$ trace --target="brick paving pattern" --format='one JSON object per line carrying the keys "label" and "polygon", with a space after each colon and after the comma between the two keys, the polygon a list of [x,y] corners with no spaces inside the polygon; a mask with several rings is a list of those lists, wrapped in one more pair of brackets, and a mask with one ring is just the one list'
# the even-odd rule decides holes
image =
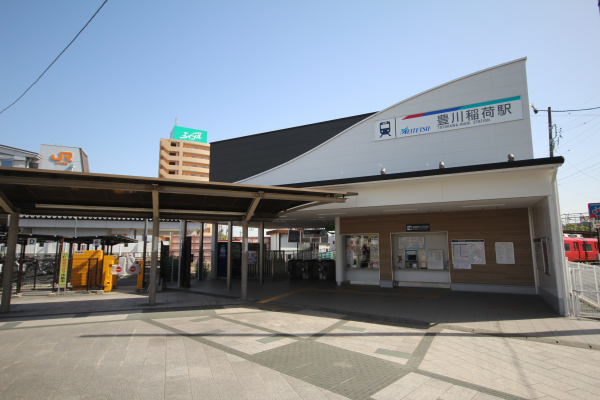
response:
{"label": "brick paving pattern", "polygon": [[[443,295],[435,291],[412,292],[418,296],[375,291],[369,295],[354,289],[345,293],[335,288],[320,288],[320,296],[307,290],[261,303],[257,301],[241,302],[233,296],[177,291],[159,293],[157,307],[147,307],[145,295],[118,292],[101,295],[69,295],[62,297],[26,296],[14,300],[13,313],[0,319],[0,399],[405,399],[600,399],[600,353],[597,349],[600,321],[559,318],[546,312],[537,319],[527,310],[529,318],[508,318],[509,310],[496,322],[489,318],[441,317],[447,305],[435,311],[431,300]],[[409,302],[392,313],[386,304],[398,298],[428,299],[426,309],[418,301],[413,304],[426,312],[419,318],[407,318]],[[515,300],[493,296],[496,303]],[[350,310],[359,298],[363,300],[360,308]],[[543,334],[539,320],[552,334]],[[265,290],[262,301],[274,294]],[[372,305],[381,302],[379,311]],[[484,304],[475,314],[488,307]],[[319,303],[314,299],[327,298]]]}

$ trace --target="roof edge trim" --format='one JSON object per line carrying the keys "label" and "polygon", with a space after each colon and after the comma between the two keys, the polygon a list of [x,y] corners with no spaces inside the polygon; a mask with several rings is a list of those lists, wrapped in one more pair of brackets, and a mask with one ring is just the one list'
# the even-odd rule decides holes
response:
{"label": "roof edge trim", "polygon": [[511,161],[455,167],[407,172],[379,175],[364,176],[351,178],[338,179],[280,185],[284,187],[299,188],[303,188],[361,183],[395,180],[413,178],[452,175],[475,172],[506,170],[539,166],[561,165],[565,162],[564,157],[560,156],[515,161]]}

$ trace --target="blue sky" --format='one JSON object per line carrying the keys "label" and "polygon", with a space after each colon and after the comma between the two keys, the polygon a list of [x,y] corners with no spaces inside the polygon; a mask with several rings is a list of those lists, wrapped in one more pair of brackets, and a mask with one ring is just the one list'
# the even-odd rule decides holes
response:
{"label": "blue sky", "polygon": [[[84,148],[89,155],[92,172],[133,175],[156,176],[158,167],[158,139],[167,137],[177,116],[180,125],[207,130],[209,142],[380,110],[410,96],[472,72],[526,56],[530,100],[540,109],[548,107],[559,110],[600,106],[599,50],[600,18],[596,0],[547,1],[231,1],[109,1],[83,33],[24,98],[0,116],[1,144],[38,152],[40,144],[58,143]],[[6,107],[28,87],[72,39],[103,1],[51,1],[3,0],[0,5],[0,108]],[[588,202],[600,202],[600,151],[596,148],[600,133],[600,110],[574,114],[555,114],[554,121],[564,129],[558,152],[568,159],[559,174],[561,212],[586,212]],[[546,112],[531,118],[535,157],[548,157]]]}

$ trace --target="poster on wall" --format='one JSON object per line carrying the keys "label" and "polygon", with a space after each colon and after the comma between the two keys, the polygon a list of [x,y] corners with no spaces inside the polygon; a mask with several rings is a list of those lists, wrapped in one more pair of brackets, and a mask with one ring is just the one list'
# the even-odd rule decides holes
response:
{"label": "poster on wall", "polygon": [[495,242],[496,258],[496,264],[515,264],[514,247],[513,242]]}
{"label": "poster on wall", "polygon": [[[467,264],[477,264],[481,265],[486,264],[485,251],[485,239],[456,239],[451,241],[452,247],[452,256],[453,264],[455,264],[455,269],[461,269],[456,267],[456,263],[463,266]],[[471,269],[470,268],[461,268],[464,269]]]}
{"label": "poster on wall", "polygon": [[399,237],[398,238],[398,248],[401,249],[424,249],[425,247],[425,238],[423,237],[409,237],[401,236]]}
{"label": "poster on wall", "polygon": [[371,238],[370,245],[370,252],[371,258],[375,263],[375,260],[378,260],[379,256],[379,249],[378,238]]}
{"label": "poster on wall", "polygon": [[427,257],[428,265],[428,269],[437,269],[441,270],[444,269],[443,250],[441,250],[429,249],[428,252]]}

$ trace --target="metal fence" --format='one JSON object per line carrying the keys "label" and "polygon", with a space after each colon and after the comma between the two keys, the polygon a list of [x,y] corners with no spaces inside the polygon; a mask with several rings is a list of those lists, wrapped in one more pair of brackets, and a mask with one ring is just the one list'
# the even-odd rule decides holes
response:
{"label": "metal fence", "polygon": [[[159,276],[163,277],[164,281],[169,283],[178,281],[179,273],[179,251],[170,251],[167,257],[159,259],[159,268],[162,270]],[[210,273],[212,256],[212,251],[205,251],[203,253],[203,263],[198,263],[198,256],[194,254],[194,258],[191,264],[191,279],[200,280],[208,278]],[[150,257],[146,261],[150,266]],[[149,268],[145,268],[145,272],[149,273]]]}
{"label": "metal fence", "polygon": [[[300,260],[304,261],[309,260],[316,260],[335,259],[335,252],[320,252],[316,250],[301,250],[297,251],[279,250],[264,251],[264,260],[263,279],[272,279],[285,278],[289,277],[289,269],[290,261],[295,260]],[[249,265],[248,278],[251,279],[258,279],[259,277],[258,264]]]}
{"label": "metal fence", "polygon": [[572,262],[568,262],[568,282],[570,293],[569,303],[571,314],[575,316],[585,316],[600,317],[600,266]]}
{"label": "metal fence", "polygon": [[[58,275],[57,276],[58,264],[57,256],[48,254],[40,255],[32,255],[23,255],[18,258],[13,267],[13,274],[12,278],[13,282],[12,289],[12,294],[20,293],[24,291],[37,290],[51,290],[56,286]],[[0,261],[0,293],[2,290],[2,285],[4,278],[5,259],[1,256]]]}

